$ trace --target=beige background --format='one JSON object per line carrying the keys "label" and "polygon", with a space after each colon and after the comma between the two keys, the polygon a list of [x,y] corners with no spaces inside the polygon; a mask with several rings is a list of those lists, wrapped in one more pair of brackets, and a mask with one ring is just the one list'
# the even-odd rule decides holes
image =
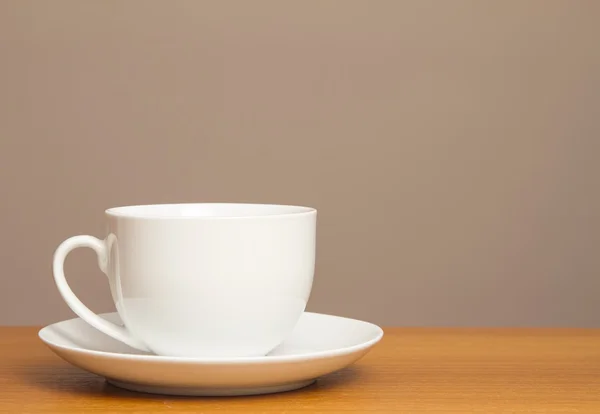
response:
{"label": "beige background", "polygon": [[[54,288],[50,268],[53,250],[64,238],[81,233],[104,237],[103,209],[118,205],[183,201],[234,201],[303,204],[319,208],[318,263],[310,310],[367,319],[384,325],[553,325],[600,326],[600,23],[600,1],[235,1],[0,1],[0,184],[1,324],[42,324],[73,316]],[[68,258],[67,271],[73,288],[94,311],[111,311],[108,287],[90,251],[79,251]]]}

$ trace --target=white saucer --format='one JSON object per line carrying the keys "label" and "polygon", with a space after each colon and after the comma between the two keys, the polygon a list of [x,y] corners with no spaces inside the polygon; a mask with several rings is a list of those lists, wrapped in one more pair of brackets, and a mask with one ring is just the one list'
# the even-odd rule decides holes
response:
{"label": "white saucer", "polygon": [[[302,316],[290,338],[265,357],[213,359],[164,357],[138,351],[119,342],[94,329],[81,319],[77,318],[53,324],[41,329],[38,336],[53,351],[63,359],[80,368],[104,377],[113,385],[135,391],[159,394],[213,396],[252,395],[288,391],[309,385],[319,377],[341,369],[353,363],[366,354],[383,336],[382,329],[370,323],[341,317],[305,312]],[[112,322],[121,323],[117,313],[99,315]]]}

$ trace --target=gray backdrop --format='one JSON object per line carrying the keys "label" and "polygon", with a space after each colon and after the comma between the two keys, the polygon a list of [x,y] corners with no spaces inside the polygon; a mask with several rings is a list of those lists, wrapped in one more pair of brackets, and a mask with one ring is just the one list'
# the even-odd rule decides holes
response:
{"label": "gray backdrop", "polygon": [[[387,325],[511,325],[600,326],[600,191],[598,187],[600,138],[600,1],[521,0],[505,1],[240,1],[7,1],[0,2],[0,184],[1,324],[44,324],[73,316],[56,291],[51,274],[51,257],[57,244],[74,234],[104,235],[103,209],[116,205],[192,201],[233,201],[302,204],[319,208],[318,263],[310,310],[361,318]],[[76,251],[65,266],[74,289],[93,310],[113,310],[107,285],[91,251]]]}

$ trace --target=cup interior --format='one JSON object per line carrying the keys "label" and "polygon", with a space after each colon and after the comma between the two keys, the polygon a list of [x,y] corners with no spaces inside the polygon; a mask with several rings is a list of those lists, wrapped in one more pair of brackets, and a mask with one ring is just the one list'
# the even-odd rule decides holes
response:
{"label": "cup interior", "polygon": [[223,203],[181,203],[179,204],[160,204],[127,206],[111,208],[105,211],[107,215],[120,217],[143,218],[240,218],[266,216],[280,216],[300,214],[306,214],[317,211],[309,207],[285,205],[265,204]]}

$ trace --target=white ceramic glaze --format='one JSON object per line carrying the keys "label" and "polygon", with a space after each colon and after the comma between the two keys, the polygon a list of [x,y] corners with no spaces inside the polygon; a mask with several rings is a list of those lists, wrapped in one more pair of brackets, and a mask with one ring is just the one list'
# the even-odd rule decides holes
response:
{"label": "white ceramic glaze", "polygon": [[[316,210],[306,207],[252,204],[206,204],[135,205],[106,210],[108,234],[104,241],[91,236],[76,236],[63,242],[56,251],[54,259],[54,277],[63,299],[78,316],[102,332],[137,349],[165,356],[208,357],[260,356],[268,353],[289,335],[305,308],[312,286],[315,258]],[[63,263],[68,253],[76,247],[89,247],[96,251],[100,268],[107,274],[114,303],[125,326],[118,326],[95,315],[71,291],[64,276]]]}
{"label": "white ceramic glaze", "polygon": [[[99,332],[78,318],[57,323],[43,328],[39,333],[40,338],[58,355],[75,366],[104,377],[114,385],[136,391],[164,394],[183,395],[243,395],[269,393],[289,390],[306,386],[319,377],[341,369],[353,363],[366,354],[383,336],[381,328],[370,323],[341,317],[305,312],[301,317],[288,339],[266,356],[239,358],[189,358],[157,356],[136,350]],[[120,323],[118,313],[99,315],[111,323]]]}

